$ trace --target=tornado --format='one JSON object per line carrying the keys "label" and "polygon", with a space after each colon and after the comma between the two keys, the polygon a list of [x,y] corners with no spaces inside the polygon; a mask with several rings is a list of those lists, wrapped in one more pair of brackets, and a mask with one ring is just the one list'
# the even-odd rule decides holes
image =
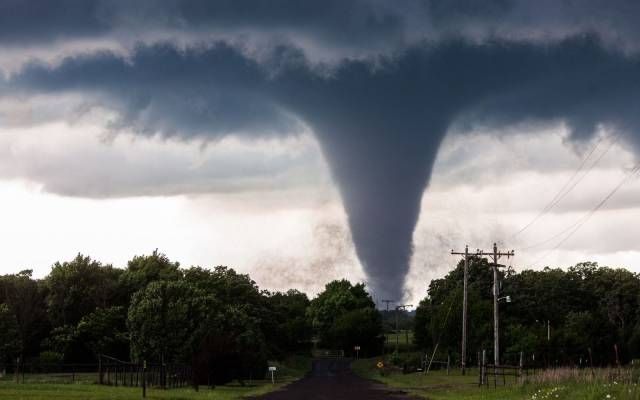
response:
{"label": "tornado", "polygon": [[[396,131],[372,115],[369,122],[362,122],[363,126],[347,135],[336,126],[320,128],[316,132],[341,195],[357,255],[366,273],[370,292],[380,299],[402,300],[405,277],[409,269],[412,252],[412,236],[419,216],[422,196],[430,178],[436,152],[444,131],[441,126],[428,125],[430,140],[427,144],[423,139],[417,147],[411,140],[411,132]],[[369,143],[365,148],[361,143]]]}
{"label": "tornado", "polygon": [[[396,59],[391,63],[373,68],[371,60],[345,62],[327,79],[301,78],[287,91],[292,94],[284,100],[285,104],[310,125],[317,139],[340,193],[358,258],[365,272],[370,292],[380,299],[402,300],[405,278],[409,269],[413,246],[412,236],[419,217],[422,196],[429,182],[437,151],[449,125],[452,101],[438,102],[439,84],[424,72],[426,52],[416,52]],[[297,74],[288,72],[285,79]]]}

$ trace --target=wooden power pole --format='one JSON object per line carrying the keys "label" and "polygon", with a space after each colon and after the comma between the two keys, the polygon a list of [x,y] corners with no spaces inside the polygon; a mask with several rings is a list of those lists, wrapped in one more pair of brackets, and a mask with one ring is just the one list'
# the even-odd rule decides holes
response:
{"label": "wooden power pole", "polygon": [[396,353],[398,353],[399,345],[399,341],[398,322],[398,314],[400,310],[405,311],[406,311],[407,307],[411,307],[414,306],[410,304],[407,304],[403,305],[399,305],[395,307],[395,311],[396,337]]}
{"label": "wooden power pole", "polygon": [[500,365],[499,348],[499,290],[498,261],[501,256],[511,257],[515,254],[513,250],[505,252],[499,252],[496,243],[494,243],[493,250],[489,252],[479,251],[478,255],[482,256],[485,255],[490,256],[493,260],[492,266],[493,272],[493,293],[494,315],[494,365],[496,366]]}
{"label": "wooden power pole", "polygon": [[494,363],[497,367],[500,363],[499,352],[499,309],[498,305],[499,299],[498,264],[499,258],[503,256],[509,257],[514,256],[514,251],[499,252],[495,243],[491,252],[485,252],[481,250],[477,250],[475,254],[470,254],[468,250],[468,246],[465,246],[465,252],[450,251],[452,255],[464,255],[463,288],[463,306],[462,327],[461,362],[462,374],[464,375],[466,371],[467,339],[467,324],[468,320],[467,316],[468,290],[468,278],[469,258],[472,256],[490,256],[493,260],[492,266],[493,272],[493,289],[494,321]]}
{"label": "wooden power pole", "polygon": [[[389,304],[395,302],[394,300],[384,299],[380,301],[386,304],[386,314],[385,318],[389,318]],[[382,352],[384,356],[385,351],[385,347],[388,341],[388,336],[386,332],[385,334],[385,338],[383,347]]]}
{"label": "wooden power pole", "polygon": [[467,312],[468,290],[468,274],[469,258],[468,245],[465,245],[465,252],[455,252],[453,249],[451,252],[452,255],[464,255],[463,289],[463,304],[462,327],[461,359],[461,369],[462,375],[466,375],[466,356],[467,352],[466,348],[467,344]]}

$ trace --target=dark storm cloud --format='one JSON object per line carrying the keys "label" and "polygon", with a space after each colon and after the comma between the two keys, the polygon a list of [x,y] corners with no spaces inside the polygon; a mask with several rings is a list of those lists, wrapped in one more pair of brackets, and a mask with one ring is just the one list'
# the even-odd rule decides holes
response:
{"label": "dark storm cloud", "polygon": [[93,38],[109,34],[127,33],[133,31],[178,29],[184,32],[198,32],[240,30],[266,31],[275,30],[286,34],[296,32],[303,35],[334,43],[347,42],[362,44],[373,39],[386,40],[403,32],[403,7],[398,8],[380,1],[352,1],[330,0],[320,2],[291,0],[169,0],[161,2],[145,0],[134,1],[124,0],[63,0],[59,1],[1,0],[0,5],[0,43],[11,44],[27,44],[65,39]]}
{"label": "dark storm cloud", "polygon": [[2,0],[0,4],[0,43],[7,44],[26,44],[38,42],[46,42],[66,38],[75,38],[103,34],[109,31],[111,24],[107,15],[102,16],[100,2],[76,0],[44,1]]}
{"label": "dark storm cloud", "polygon": [[107,52],[68,58],[56,67],[30,63],[7,83],[12,89],[27,92],[82,92],[112,107],[122,115],[118,125],[144,133],[161,132],[166,135],[219,137],[233,133],[256,135],[295,133],[295,119],[301,119],[314,130],[342,195],[356,249],[374,288],[383,295],[397,298],[410,262],[412,234],[419,214],[422,193],[428,183],[439,144],[452,123],[506,125],[524,121],[566,121],[582,138],[592,135],[597,124],[609,124],[626,133],[638,132],[640,123],[636,109],[640,93],[640,64],[637,57],[606,49],[595,35],[584,35],[555,43],[541,44],[497,40],[478,44],[463,40],[424,43],[390,55],[363,60],[345,60],[318,73],[299,50],[281,46],[263,65],[242,55],[241,51],[222,43],[179,51],[169,44],[138,47],[127,59]]}
{"label": "dark storm cloud", "polygon": [[335,0],[313,1],[284,0],[168,0],[160,2],[153,0],[69,0],[49,1],[27,0],[0,0],[0,44],[17,46],[46,44],[56,41],[104,38],[129,42],[132,35],[144,39],[145,34],[168,32],[190,34],[222,33],[268,35],[283,41],[293,41],[299,44],[310,41],[333,50],[349,49],[359,54],[364,50],[384,51],[398,45],[414,43],[427,37],[434,38],[453,34],[474,38],[498,37],[503,39],[524,38],[561,38],[587,30],[595,31],[609,42],[636,48],[640,33],[637,17],[640,13],[640,3],[632,0],[417,0],[390,1],[378,0]]}
{"label": "dark storm cloud", "polygon": [[117,130],[126,128],[145,134],[153,135],[157,133],[187,137],[202,136],[213,138],[232,133],[239,135],[266,136],[274,133],[279,135],[295,132],[296,120],[279,108],[272,94],[266,92],[267,72],[253,61],[246,58],[237,50],[223,43],[219,43],[210,47],[180,50],[170,44],[161,44],[150,46],[138,46],[130,57],[126,58],[107,51],[93,54],[67,58],[57,67],[53,69],[42,63],[30,63],[12,79],[12,84],[21,90],[44,93],[69,92],[84,93],[89,103],[108,107],[119,113],[118,118],[110,123],[110,127]]}
{"label": "dark storm cloud", "polygon": [[[11,43],[44,41],[50,38],[108,36],[116,39],[128,31],[176,29],[190,33],[208,31],[274,33],[272,45],[259,58],[228,42],[197,42],[178,48],[171,44],[141,44],[125,56],[107,52],[71,56],[56,65],[31,63],[3,83],[5,93],[80,92],[91,102],[113,109],[121,117],[111,124],[114,129],[124,128],[147,134],[161,133],[167,136],[220,138],[227,134],[258,136],[295,133],[301,120],[313,129],[342,195],[356,249],[374,290],[382,297],[399,299],[412,251],[412,236],[438,147],[452,123],[464,131],[480,124],[495,127],[530,121],[565,121],[576,138],[589,138],[601,123],[621,132],[637,149],[640,123],[637,105],[640,98],[640,63],[634,49],[637,32],[638,6],[631,2],[537,2],[500,0],[479,2],[455,1],[402,2],[397,8],[383,2],[187,2],[173,1],[156,8],[145,2],[93,2],[75,12],[88,13],[84,21],[67,25],[64,15],[56,11],[40,11],[36,2],[16,16],[35,25],[39,17],[50,12],[57,16],[49,27],[31,32],[13,20],[16,31],[0,39]],[[300,44],[300,37],[323,43],[336,51],[363,43],[378,50],[321,64],[313,61],[313,47]]]}

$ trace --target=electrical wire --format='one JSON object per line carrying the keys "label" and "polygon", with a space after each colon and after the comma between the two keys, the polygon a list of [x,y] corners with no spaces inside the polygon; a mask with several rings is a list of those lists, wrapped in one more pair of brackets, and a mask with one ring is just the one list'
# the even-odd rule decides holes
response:
{"label": "electrical wire", "polygon": [[581,227],[587,223],[589,219],[609,201],[621,187],[629,181],[640,172],[640,164],[637,164],[598,204],[574,223],[559,233],[548,239],[535,245],[526,247],[525,249],[535,247],[540,244],[550,241],[549,239],[556,238],[563,233],[568,232],[566,236],[552,248],[531,264],[536,264],[543,260],[553,252],[556,250],[576,233]]}
{"label": "electrical wire", "polygon": [[515,238],[525,231],[529,228],[550,211],[586,177],[600,161],[618,141],[619,136],[615,136],[608,146],[597,158],[581,176],[577,180],[576,178],[583,169],[587,162],[598,148],[604,139],[602,138],[596,142],[596,143],[573,174],[565,183],[562,187],[543,209],[535,217],[519,230],[511,236]]}

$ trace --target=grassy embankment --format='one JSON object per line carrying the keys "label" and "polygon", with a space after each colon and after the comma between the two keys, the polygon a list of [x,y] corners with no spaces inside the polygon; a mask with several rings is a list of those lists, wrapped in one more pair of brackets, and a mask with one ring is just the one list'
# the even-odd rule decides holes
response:
{"label": "grassy embankment", "polygon": [[[427,376],[420,373],[403,374],[399,371],[387,370],[383,376],[375,365],[379,359],[361,359],[353,363],[353,369],[358,375],[384,383],[394,388],[402,389],[410,393],[426,399],[435,400],[551,400],[559,399],[568,400],[640,400],[640,387],[638,387],[638,378],[634,374],[634,384],[624,384],[608,378],[609,370],[599,370],[594,378],[590,371],[566,370],[549,371],[541,374],[527,384],[518,384],[512,383],[501,387],[479,388],[477,370],[470,370],[466,376],[462,376],[458,371],[453,372],[448,376],[445,371],[431,371]],[[631,378],[631,371],[625,378]]]}
{"label": "grassy embankment", "polygon": [[[81,374],[75,384],[70,382],[69,378],[52,375],[39,374],[38,376],[25,377],[27,383],[15,383],[12,376],[0,379],[0,399],[5,400],[127,400],[141,398],[141,388],[116,387],[99,385],[92,383],[95,379],[95,374]],[[255,380],[243,387],[237,382],[222,386],[218,386],[213,389],[201,387],[197,393],[191,388],[164,390],[151,388],[147,389],[147,399],[182,400],[197,400],[202,399],[231,400],[264,394],[280,388],[302,377],[308,370],[310,366],[309,358],[295,357],[277,365],[278,369],[276,384],[272,384],[270,380]],[[69,383],[55,383],[64,380]]]}

